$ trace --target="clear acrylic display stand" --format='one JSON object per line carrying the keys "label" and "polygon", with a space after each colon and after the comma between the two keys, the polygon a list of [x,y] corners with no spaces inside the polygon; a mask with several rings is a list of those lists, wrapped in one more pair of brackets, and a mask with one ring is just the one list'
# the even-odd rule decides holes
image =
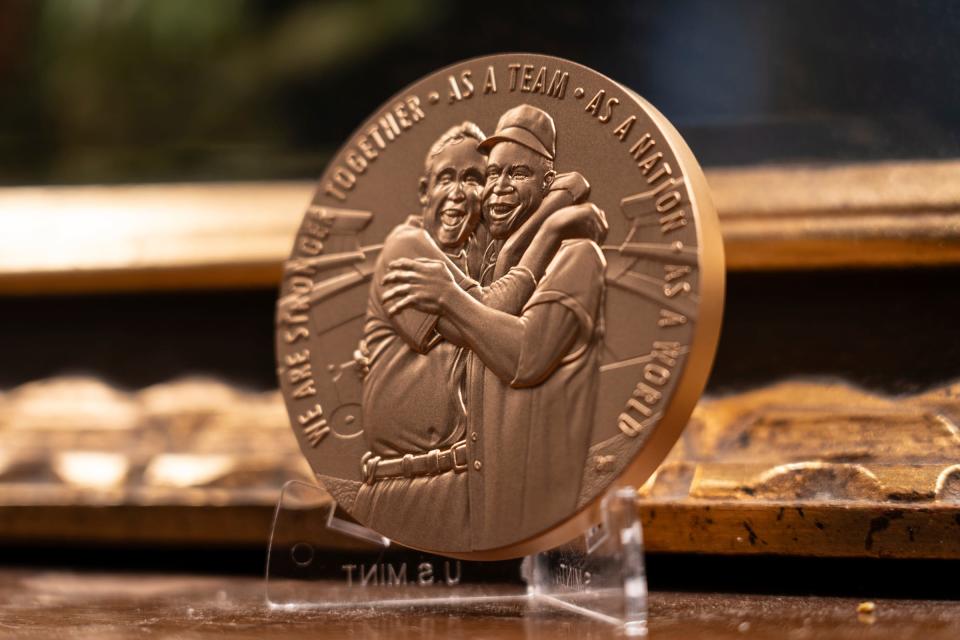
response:
{"label": "clear acrylic display stand", "polygon": [[513,602],[523,604],[530,612],[555,607],[621,626],[627,635],[646,636],[647,594],[642,535],[633,488],[621,488],[603,498],[603,522],[569,544],[516,561],[495,562],[463,561],[399,547],[386,538],[343,517],[327,493],[316,485],[292,480],[284,486],[276,509],[267,556],[266,591],[268,605],[277,609],[357,609],[367,607],[419,607]]}

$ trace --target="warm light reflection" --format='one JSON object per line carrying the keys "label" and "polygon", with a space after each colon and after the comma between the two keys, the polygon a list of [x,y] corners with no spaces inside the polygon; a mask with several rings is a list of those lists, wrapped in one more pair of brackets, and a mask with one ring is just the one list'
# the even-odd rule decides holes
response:
{"label": "warm light reflection", "polygon": [[298,182],[275,182],[271,183],[102,186],[66,187],[21,187],[0,189],[0,210],[6,214],[0,226],[0,274],[60,272],[79,270],[148,269],[192,266],[198,264],[224,264],[278,261],[288,251],[289,239],[309,197],[311,184]]}
{"label": "warm light reflection", "polygon": [[101,489],[115,488],[120,486],[124,483],[130,466],[126,457],[119,454],[100,452],[64,452],[55,456],[52,466],[55,473],[63,482],[74,486]]}
{"label": "warm light reflection", "polygon": [[150,463],[144,473],[144,480],[146,484],[156,486],[179,487],[183,488],[202,486],[217,480],[233,470],[236,464],[236,457],[225,455],[174,454],[163,454],[155,457]]}

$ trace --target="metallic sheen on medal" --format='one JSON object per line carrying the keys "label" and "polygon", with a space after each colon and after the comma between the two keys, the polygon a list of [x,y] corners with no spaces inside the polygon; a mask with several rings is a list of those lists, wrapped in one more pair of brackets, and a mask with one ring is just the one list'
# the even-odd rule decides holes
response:
{"label": "metallic sheen on medal", "polygon": [[718,338],[724,286],[723,252],[717,220],[702,171],[680,136],[659,112],[633,92],[596,72],[566,60],[534,54],[503,54],[465,61],[432,74],[398,93],[357,129],[327,167],[296,236],[277,305],[276,344],[280,384],[298,441],[320,482],[357,521],[408,547],[470,559],[499,559],[536,552],[567,541],[598,520],[600,498],[615,486],[643,484],[676,441],[705,384]]}

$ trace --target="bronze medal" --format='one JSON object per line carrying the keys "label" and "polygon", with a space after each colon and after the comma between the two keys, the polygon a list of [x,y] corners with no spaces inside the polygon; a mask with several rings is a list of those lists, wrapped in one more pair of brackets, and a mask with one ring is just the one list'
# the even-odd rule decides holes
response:
{"label": "bronze medal", "polygon": [[599,499],[614,486],[643,484],[674,444],[705,384],[718,338],[724,287],[723,249],[716,215],[701,168],[679,135],[660,113],[636,94],[596,72],[563,59],[531,54],[503,54],[465,61],[429,75],[395,95],[357,129],[328,165],[296,236],[276,310],[278,375],[294,432],[317,477],[342,507],[361,523],[402,544],[421,550],[474,559],[500,559],[536,552],[571,539],[599,518]]}

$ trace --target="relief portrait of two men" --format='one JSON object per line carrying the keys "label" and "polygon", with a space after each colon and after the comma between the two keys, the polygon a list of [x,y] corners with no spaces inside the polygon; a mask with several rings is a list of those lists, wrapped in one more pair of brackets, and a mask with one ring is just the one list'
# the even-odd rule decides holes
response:
{"label": "relief portrait of two men", "polygon": [[421,209],[390,232],[375,265],[360,348],[369,364],[362,397],[367,452],[362,461],[363,482],[351,512],[375,530],[416,532],[416,543],[439,550],[478,550],[495,548],[538,533],[575,512],[590,440],[597,389],[603,329],[605,261],[599,245],[608,231],[604,213],[589,202],[590,186],[580,173],[555,171],[558,133],[551,115],[532,105],[521,105],[503,112],[491,136],[469,121],[448,129],[427,150],[417,192]]}

